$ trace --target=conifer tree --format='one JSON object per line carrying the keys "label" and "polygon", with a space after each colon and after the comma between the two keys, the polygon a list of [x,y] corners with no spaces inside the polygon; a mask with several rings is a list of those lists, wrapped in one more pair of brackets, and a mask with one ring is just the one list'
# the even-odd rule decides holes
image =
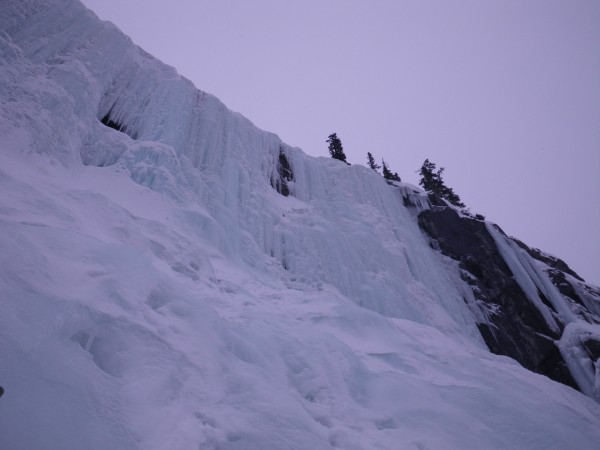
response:
{"label": "conifer tree", "polygon": [[332,158],[340,160],[346,163],[346,156],[343,150],[342,144],[336,133],[332,133],[326,141],[329,145],[328,146],[329,151]]}
{"label": "conifer tree", "polygon": [[382,167],[383,175],[384,179],[392,181],[396,181],[400,182],[401,180],[397,172],[392,173],[388,166],[386,162],[382,159]]}
{"label": "conifer tree", "polygon": [[386,162],[382,158],[382,172],[384,179],[389,180],[391,175],[391,171],[390,171],[388,166]]}
{"label": "conifer tree", "polygon": [[440,191],[439,177],[444,169],[443,168],[437,173],[435,172],[436,166],[435,164],[426,159],[423,164],[419,172],[421,176],[419,183],[426,191],[433,191],[437,193]]}
{"label": "conifer tree", "polygon": [[460,198],[453,190],[445,185],[442,176],[445,169],[443,166],[436,171],[436,167],[435,163],[431,162],[426,158],[419,172],[421,176],[419,183],[426,191],[431,191],[435,193],[440,197],[445,199],[452,204],[463,209],[465,207]]}
{"label": "conifer tree", "polygon": [[369,151],[367,154],[368,166],[376,172],[382,167],[377,164],[376,164],[373,156]]}

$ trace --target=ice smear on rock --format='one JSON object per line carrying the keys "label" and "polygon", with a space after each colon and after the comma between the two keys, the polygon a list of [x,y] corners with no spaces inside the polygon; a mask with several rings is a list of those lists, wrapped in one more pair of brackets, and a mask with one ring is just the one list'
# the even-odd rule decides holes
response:
{"label": "ice smear on rock", "polygon": [[[591,399],[487,352],[452,270],[428,245],[398,192],[370,170],[326,158],[312,158],[252,124],[137,47],[111,24],[101,22],[77,1],[8,1],[0,12],[0,93],[0,193],[0,288],[3,312],[0,316],[0,381],[7,391],[0,401],[0,446],[4,448],[280,449],[285,448],[594,448],[600,439],[600,408]],[[294,176],[286,184],[289,196],[281,196],[270,184],[282,151]]]}

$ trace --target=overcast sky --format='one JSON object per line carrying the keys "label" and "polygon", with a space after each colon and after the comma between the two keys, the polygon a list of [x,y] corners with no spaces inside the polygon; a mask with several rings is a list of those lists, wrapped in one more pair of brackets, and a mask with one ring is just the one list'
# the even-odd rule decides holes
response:
{"label": "overcast sky", "polygon": [[202,90],[208,91],[264,129],[277,133],[285,142],[316,156],[328,156],[326,137],[334,131],[341,138],[349,163],[365,164],[368,150],[378,159],[384,158],[405,182],[418,183],[417,171],[425,157],[446,168],[445,180],[472,210],[499,224],[508,233],[561,258],[587,280],[600,286],[600,0],[461,0],[451,1],[251,0],[83,0],[100,18],[112,21],[145,50],[174,67]]}

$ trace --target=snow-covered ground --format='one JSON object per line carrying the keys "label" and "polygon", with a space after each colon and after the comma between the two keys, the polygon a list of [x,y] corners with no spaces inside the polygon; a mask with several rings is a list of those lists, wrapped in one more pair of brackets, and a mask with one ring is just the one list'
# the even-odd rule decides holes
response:
{"label": "snow-covered ground", "polygon": [[[75,0],[5,0],[0,11],[0,383],[6,391],[0,402],[0,449],[468,449],[596,449],[600,440],[600,405],[582,394],[522,368],[511,359],[490,354],[481,339],[455,266],[432,250],[398,192],[369,169],[325,158],[312,158],[263,131],[138,48],[112,25],[101,22]],[[288,198],[271,188],[280,151],[286,155],[294,174]],[[124,127],[125,133],[106,127],[98,120],[107,115]]]}

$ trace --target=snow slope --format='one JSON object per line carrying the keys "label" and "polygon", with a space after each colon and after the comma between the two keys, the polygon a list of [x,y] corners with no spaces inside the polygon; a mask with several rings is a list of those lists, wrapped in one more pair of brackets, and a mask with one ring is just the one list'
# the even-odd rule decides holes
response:
{"label": "snow slope", "polygon": [[[465,292],[456,267],[431,249],[398,191],[368,169],[325,158],[312,158],[263,131],[137,47],[111,24],[102,22],[75,0],[5,0],[0,11],[0,350],[0,384],[7,390],[0,400],[0,449],[166,449],[397,449],[525,448],[594,449],[600,441],[600,405],[582,394],[522,368],[511,359],[490,354],[477,330],[476,318],[463,299]],[[295,174],[286,198],[270,186],[282,151]],[[105,126],[100,120],[110,118],[123,132]]]}

